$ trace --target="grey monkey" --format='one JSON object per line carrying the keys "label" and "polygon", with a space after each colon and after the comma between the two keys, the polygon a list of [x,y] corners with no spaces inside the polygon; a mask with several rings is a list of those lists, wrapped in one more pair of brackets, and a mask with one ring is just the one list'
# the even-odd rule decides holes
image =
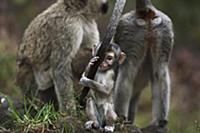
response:
{"label": "grey monkey", "polygon": [[149,81],[151,81],[152,95],[152,104],[153,119],[151,124],[155,126],[159,126],[163,127],[167,124],[170,100],[170,84],[169,65],[169,61],[174,41],[174,36],[172,23],[169,17],[160,11],[155,8],[152,4],[150,0],[136,0],[136,11],[131,11],[123,15],[120,21],[114,38],[114,42],[116,42],[127,55],[126,61],[120,66],[118,75],[116,83],[115,92],[114,104],[116,113],[123,119],[132,123],[134,123],[135,115],[137,108],[139,98],[143,90],[147,85]]}
{"label": "grey monkey", "polygon": [[117,116],[114,110],[113,100],[114,86],[115,81],[116,71],[118,65],[122,64],[126,57],[124,53],[121,50],[119,46],[111,42],[111,46],[105,54],[105,57],[103,61],[98,68],[94,80],[88,79],[85,75],[91,66],[92,65],[97,61],[99,57],[95,56],[91,59],[85,72],[80,80],[80,84],[87,87],[90,87],[90,95],[86,103],[86,113],[89,119],[85,124],[86,129],[97,128],[101,128],[106,132],[113,132],[114,130],[114,121],[116,121],[117,117]]}
{"label": "grey monkey", "polygon": [[[17,84],[22,88],[26,96],[31,91],[35,92],[35,90],[39,90],[39,97],[43,102],[55,101],[55,105],[58,105],[59,111],[65,111],[71,108],[74,108],[74,102],[71,63],[76,54],[79,49],[91,49],[93,45],[97,45],[99,42],[99,33],[97,27],[96,18],[107,11],[108,5],[107,0],[59,0],[47,9],[36,17],[30,24],[26,30],[23,37],[21,44],[19,46],[17,60],[18,67],[17,80]],[[35,86],[31,85],[35,82]]]}

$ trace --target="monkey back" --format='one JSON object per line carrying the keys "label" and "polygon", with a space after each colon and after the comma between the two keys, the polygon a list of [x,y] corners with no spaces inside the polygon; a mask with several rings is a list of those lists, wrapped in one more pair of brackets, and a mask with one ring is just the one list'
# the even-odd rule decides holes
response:
{"label": "monkey back", "polygon": [[154,8],[153,11],[155,14],[154,18],[149,21],[138,17],[135,11],[133,11],[129,12],[122,16],[122,17],[118,26],[116,34],[114,40],[116,43],[120,45],[121,49],[125,52],[127,56],[127,60],[132,61],[136,63],[139,61],[144,60],[146,55],[147,55],[147,52],[151,52],[151,56],[156,56],[163,59],[167,61],[171,51],[173,43],[173,36],[174,38],[172,27],[172,23],[169,17],[165,15],[165,14]]}

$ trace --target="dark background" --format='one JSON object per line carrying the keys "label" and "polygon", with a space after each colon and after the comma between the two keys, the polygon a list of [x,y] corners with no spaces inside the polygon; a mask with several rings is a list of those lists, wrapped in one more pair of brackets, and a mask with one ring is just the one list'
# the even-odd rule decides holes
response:
{"label": "dark background", "polygon": [[[175,38],[175,44],[170,64],[172,83],[172,92],[169,128],[172,133],[200,133],[200,60],[200,14],[199,16],[200,8],[200,0],[162,0],[152,0],[155,6],[170,16],[174,24]],[[21,94],[19,90],[15,85],[16,65],[16,54],[18,46],[20,43],[24,30],[33,18],[56,0],[0,0],[0,91],[6,94],[16,97],[21,97]],[[148,86],[142,96],[136,122],[136,126],[146,126],[151,119],[151,94]],[[101,37],[103,36],[109,17],[110,17],[115,0],[110,0],[110,11],[108,15],[102,17],[98,20]],[[124,12],[134,9],[134,0],[127,0],[126,8]]]}

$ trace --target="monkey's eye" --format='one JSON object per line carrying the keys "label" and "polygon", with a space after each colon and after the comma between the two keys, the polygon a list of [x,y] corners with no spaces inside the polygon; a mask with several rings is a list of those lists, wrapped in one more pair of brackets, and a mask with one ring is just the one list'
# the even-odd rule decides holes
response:
{"label": "monkey's eye", "polygon": [[107,59],[108,60],[112,60],[114,58],[111,56],[107,56],[106,60]]}

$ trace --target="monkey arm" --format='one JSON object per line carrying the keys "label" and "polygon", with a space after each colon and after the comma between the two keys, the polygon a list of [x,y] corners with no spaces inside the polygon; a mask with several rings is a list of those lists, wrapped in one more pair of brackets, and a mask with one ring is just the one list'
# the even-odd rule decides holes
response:
{"label": "monkey arm", "polygon": [[98,82],[87,78],[88,77],[83,76],[80,80],[80,84],[81,84],[86,87],[89,87],[95,91],[101,94],[106,95],[110,95],[111,92],[114,84],[114,82],[110,81],[112,82],[107,83],[107,85],[102,84]]}
{"label": "monkey arm", "polygon": [[91,50],[94,46],[96,47],[99,43],[100,42],[99,33],[96,22],[94,20],[92,21],[86,25],[83,26],[83,30],[85,31],[83,40],[81,48],[82,47],[91,48]]}

